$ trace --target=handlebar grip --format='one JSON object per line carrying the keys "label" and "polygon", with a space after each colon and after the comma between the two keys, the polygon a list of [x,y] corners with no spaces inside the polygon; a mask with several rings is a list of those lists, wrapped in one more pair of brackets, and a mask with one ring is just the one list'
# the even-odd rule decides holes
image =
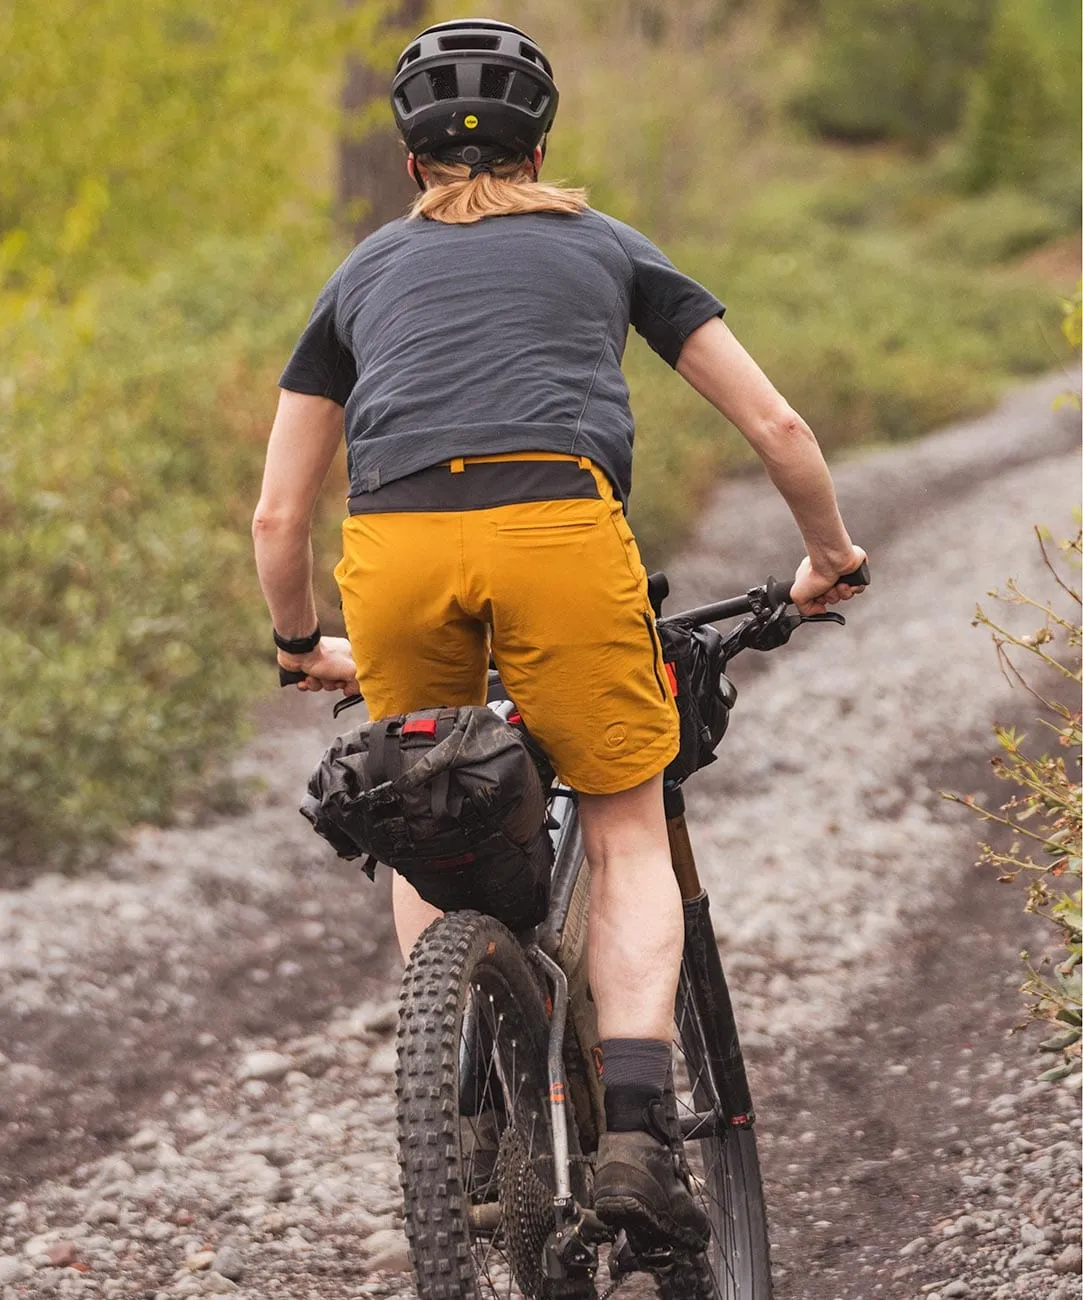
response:
{"label": "handlebar grip", "polygon": [[858,569],[848,574],[840,575],[837,582],[843,584],[850,586],[868,586],[871,580],[870,568],[867,560],[865,560]]}
{"label": "handlebar grip", "polygon": [[279,679],[280,687],[285,687],[298,684],[306,679],[307,673],[290,670],[279,666]]}
{"label": "handlebar grip", "polygon": [[790,602],[791,583],[780,582],[772,577],[769,577],[766,586],[769,607],[773,610]]}

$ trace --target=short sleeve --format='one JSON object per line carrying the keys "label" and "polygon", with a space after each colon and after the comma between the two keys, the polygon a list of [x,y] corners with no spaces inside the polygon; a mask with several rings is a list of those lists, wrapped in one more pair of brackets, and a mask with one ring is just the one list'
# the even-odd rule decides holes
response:
{"label": "short sleeve", "polygon": [[725,306],[714,294],[678,270],[660,249],[634,228],[609,218],[610,225],[631,261],[634,279],[629,323],[670,366],[675,366],[687,337],[707,321],[724,314]]}
{"label": "short sleeve", "polygon": [[340,267],[328,282],[320,294],[309,320],[279,380],[279,387],[294,392],[330,398],[341,406],[345,406],[357,381],[356,363],[350,350],[341,342],[336,323],[336,308],[339,288],[344,268]]}

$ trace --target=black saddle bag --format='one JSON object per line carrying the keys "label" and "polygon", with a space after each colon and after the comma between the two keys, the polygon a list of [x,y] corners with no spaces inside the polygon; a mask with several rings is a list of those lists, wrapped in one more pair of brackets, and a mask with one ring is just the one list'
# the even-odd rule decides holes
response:
{"label": "black saddle bag", "polygon": [[725,664],[723,636],[712,626],[695,627],[678,619],[659,622],[657,628],[680,719],[680,751],[666,768],[665,777],[667,781],[679,784],[699,769],[715,761],[715,751],[727,728],[730,711],[737,698],[737,689],[723,672]]}
{"label": "black saddle bag", "polygon": [[515,931],[541,923],[548,907],[553,848],[546,827],[546,792],[531,752],[520,732],[483,706],[452,709],[428,709],[371,722],[335,740],[312,775],[301,812],[344,859],[367,857],[387,864],[406,878],[425,900],[444,911],[475,909],[494,916]]}

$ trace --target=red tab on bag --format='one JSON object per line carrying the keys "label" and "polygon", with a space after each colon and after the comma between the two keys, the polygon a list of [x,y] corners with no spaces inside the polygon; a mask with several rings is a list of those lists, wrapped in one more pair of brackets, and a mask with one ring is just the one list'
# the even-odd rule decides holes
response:
{"label": "red tab on bag", "polygon": [[422,734],[434,737],[437,729],[437,718],[415,718],[408,721],[403,725],[401,735]]}
{"label": "red tab on bag", "polygon": [[451,868],[470,865],[476,861],[476,854],[472,853],[466,853],[460,856],[441,859],[429,859],[426,864],[433,868]]}
{"label": "red tab on bag", "polygon": [[670,683],[673,695],[677,698],[678,692],[678,686],[676,672],[673,664],[666,662],[664,666],[665,671]]}

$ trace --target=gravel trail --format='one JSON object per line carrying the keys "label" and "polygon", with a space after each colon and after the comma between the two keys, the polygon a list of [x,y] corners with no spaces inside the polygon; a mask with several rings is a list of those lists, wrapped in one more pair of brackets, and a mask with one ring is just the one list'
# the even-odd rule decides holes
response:
{"label": "gravel trail", "polygon": [[[1078,1181],[1076,1102],[1032,1080],[1030,1044],[1003,1036],[1016,1014],[1016,953],[1029,936],[1015,900],[972,871],[976,826],[936,792],[983,786],[992,720],[1027,716],[997,673],[987,635],[969,626],[974,604],[1010,574],[1042,590],[1030,525],[1069,532],[1079,473],[1076,419],[1049,411],[1063,378],[1020,390],[993,415],[909,446],[874,452],[836,467],[840,496],[855,538],[871,550],[875,588],[848,608],[848,628],[804,628],[783,652],[734,665],[741,698],[720,759],[689,791],[693,829],[738,1004],[759,1103],[782,1300],[1078,1296],[1079,1232],[1065,1192]],[[73,882],[46,875],[22,891],[0,891],[0,1298],[75,1296],[409,1297],[394,1156],[392,1034],[399,967],[389,933],[386,880],[373,887],[332,857],[294,810],[305,777],[333,730],[326,700],[275,699],[240,767],[266,783],[251,812],[200,826],[141,832],[104,872]],[[797,559],[797,537],[764,483],[748,478],[716,493],[686,554],[672,566],[673,609],[744,587]]]}

